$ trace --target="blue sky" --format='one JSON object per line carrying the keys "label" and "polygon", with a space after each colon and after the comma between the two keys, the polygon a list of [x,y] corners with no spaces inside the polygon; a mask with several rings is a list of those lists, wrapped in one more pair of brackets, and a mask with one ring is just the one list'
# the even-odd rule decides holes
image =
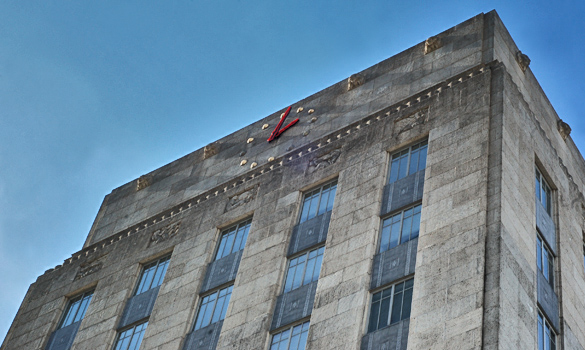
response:
{"label": "blue sky", "polygon": [[0,340],[4,338],[29,285],[46,270],[59,264],[81,248],[104,196],[111,190],[372,65],[480,13],[496,9],[521,50],[532,58],[531,68],[560,116],[573,127],[572,137],[583,151],[585,124],[580,114],[585,110],[584,31],[585,2],[579,1],[395,1],[391,0],[331,1],[207,1],[24,1],[0,1]]}

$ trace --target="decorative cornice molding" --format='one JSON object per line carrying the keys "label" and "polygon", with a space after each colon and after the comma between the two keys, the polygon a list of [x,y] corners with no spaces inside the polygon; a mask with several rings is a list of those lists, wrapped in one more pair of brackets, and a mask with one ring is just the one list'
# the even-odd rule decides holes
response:
{"label": "decorative cornice molding", "polygon": [[172,218],[198,206],[207,201],[250,182],[266,174],[276,170],[323,148],[335,145],[342,139],[352,134],[375,125],[380,121],[399,116],[417,109],[423,108],[422,104],[431,98],[476,76],[483,74],[499,64],[495,61],[487,64],[481,64],[451,78],[435,85],[394,104],[371,114],[361,119],[316,140],[299,147],[269,162],[262,164],[247,172],[162,212],[91,245],[78,252],[74,253],[71,258],[65,260],[62,265],[58,265],[54,268],[47,270],[45,274],[65,266],[134,234],[144,230],[152,225]]}

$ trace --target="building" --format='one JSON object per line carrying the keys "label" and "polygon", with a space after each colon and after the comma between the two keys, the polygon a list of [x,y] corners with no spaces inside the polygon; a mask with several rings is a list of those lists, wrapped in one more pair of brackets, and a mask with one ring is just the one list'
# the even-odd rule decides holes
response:
{"label": "building", "polygon": [[61,265],[45,272],[29,289],[2,346],[1,350],[28,349],[154,349],[161,350],[224,349],[585,349],[584,188],[585,162],[569,135],[571,128],[558,117],[529,68],[530,59],[519,51],[495,11],[472,18],[405,51],[121,187],[106,196],[82,249]]}

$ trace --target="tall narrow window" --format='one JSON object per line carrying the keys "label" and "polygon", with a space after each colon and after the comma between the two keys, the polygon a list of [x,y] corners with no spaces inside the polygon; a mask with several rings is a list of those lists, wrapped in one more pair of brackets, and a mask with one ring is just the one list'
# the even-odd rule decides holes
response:
{"label": "tall narrow window", "polygon": [[538,233],[537,236],[537,266],[539,271],[541,271],[544,276],[551,286],[554,288],[554,257],[551,251],[545,242]]}
{"label": "tall narrow window", "polygon": [[68,326],[83,319],[89,305],[91,301],[93,295],[93,291],[90,291],[71,299],[68,304],[68,306],[59,326],[59,328],[63,328]]}
{"label": "tall narrow window", "polygon": [[394,154],[392,156],[389,174],[389,183],[395,182],[407,176],[425,168],[426,164],[427,152],[428,145],[426,140]]}
{"label": "tall narrow window", "polygon": [[554,330],[548,322],[540,311],[538,313],[538,350],[556,350],[556,338]]}
{"label": "tall narrow window", "polygon": [[302,324],[294,326],[285,330],[274,335],[273,336],[270,348],[270,350],[304,350],[306,346],[307,339],[310,322],[308,321]]}
{"label": "tall narrow window", "polygon": [[368,332],[372,332],[398,322],[410,318],[413,284],[414,280],[413,278],[392,286],[381,291],[373,294],[372,298]]}
{"label": "tall narrow window", "polygon": [[228,255],[238,251],[244,249],[248,235],[251,224],[251,219],[245,221],[231,227],[225,230],[221,233],[220,243],[216,255],[215,260],[218,260]]}
{"label": "tall narrow window", "polygon": [[224,319],[227,311],[233,287],[233,285],[217,291],[202,298],[201,304],[194,328],[195,331],[199,329],[220,321]]}
{"label": "tall narrow window", "polygon": [[541,202],[549,216],[551,215],[551,209],[552,205],[551,200],[551,191],[550,187],[538,169],[539,168],[535,168],[536,177],[535,186],[535,191],[537,200]]}
{"label": "tall narrow window", "polygon": [[421,211],[421,205],[419,204],[391,216],[383,220],[381,234],[379,252],[384,252],[419,236],[419,232]]}
{"label": "tall narrow window", "polygon": [[323,258],[323,255],[325,247],[320,247],[290,260],[285,285],[284,292],[290,291],[317,280],[319,276]]}
{"label": "tall narrow window", "polygon": [[156,261],[144,266],[137,289],[136,290],[135,295],[143,293],[149,290],[157,287],[161,285],[167,270],[170,259],[170,255],[159,259]]}
{"label": "tall narrow window", "polygon": [[118,337],[114,350],[139,350],[148,322],[145,322],[134,326],[121,332]]}
{"label": "tall narrow window", "polygon": [[332,209],[337,187],[337,179],[305,194],[299,223],[304,222],[324,213],[331,211]]}

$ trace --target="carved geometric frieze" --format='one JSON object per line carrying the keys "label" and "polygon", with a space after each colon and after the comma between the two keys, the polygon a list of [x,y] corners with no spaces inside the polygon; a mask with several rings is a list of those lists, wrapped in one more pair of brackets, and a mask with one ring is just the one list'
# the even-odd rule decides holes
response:
{"label": "carved geometric frieze", "polygon": [[235,195],[229,198],[226,204],[225,210],[224,212],[234,209],[242,205],[244,205],[254,200],[257,191],[257,187],[253,187],[245,191]]}
{"label": "carved geometric frieze", "polygon": [[147,187],[151,184],[151,177],[148,175],[143,175],[137,179],[136,191],[139,191]]}
{"label": "carved geometric frieze", "polygon": [[355,88],[364,84],[365,82],[365,78],[360,74],[352,74],[348,79],[348,84],[347,91],[349,91]]}
{"label": "carved geometric frieze", "polygon": [[337,161],[341,154],[341,148],[337,148],[330,151],[312,159],[309,161],[307,169],[309,173],[312,173],[319,169],[328,167],[333,164]]}
{"label": "carved geometric frieze", "polygon": [[428,109],[424,109],[416,112],[410,115],[400,118],[395,121],[395,130],[397,130],[396,134],[400,134],[406,131],[410,130],[419,125],[422,125],[428,122],[429,118]]}
{"label": "carved geometric frieze", "polygon": [[570,126],[562,120],[559,120],[557,123],[557,128],[563,140],[565,141],[570,134],[572,130]]}
{"label": "carved geometric frieze", "polygon": [[152,233],[149,243],[149,245],[154,244],[160,243],[169,239],[177,234],[179,230],[181,222],[176,222],[163,227],[158,229]]}
{"label": "carved geometric frieze", "polygon": [[429,37],[425,42],[424,55],[425,53],[425,55],[438,49],[443,46],[443,42],[442,41],[439,37],[435,36],[431,37]]}
{"label": "carved geometric frieze", "polygon": [[523,52],[519,51],[516,54],[516,60],[520,67],[523,72],[525,72],[528,67],[529,66],[531,61],[527,55],[522,53]]}

